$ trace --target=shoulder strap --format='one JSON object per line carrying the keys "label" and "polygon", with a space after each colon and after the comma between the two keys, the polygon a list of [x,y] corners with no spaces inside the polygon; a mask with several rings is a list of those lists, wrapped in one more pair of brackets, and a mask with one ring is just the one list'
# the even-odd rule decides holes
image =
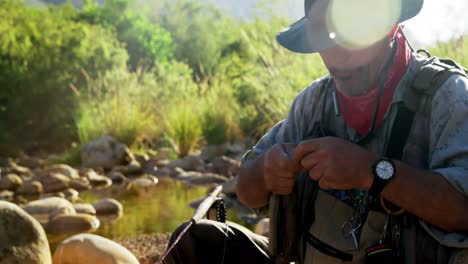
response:
{"label": "shoulder strap", "polygon": [[[467,70],[454,61],[447,59],[439,59],[435,57],[431,57],[421,68],[415,77],[412,86],[418,95],[416,100],[418,105],[415,111],[419,111],[425,115],[429,116],[431,111],[432,98],[440,87],[454,74],[457,74],[467,76]],[[400,160],[402,158],[403,150],[410,132],[414,118],[415,112],[410,109],[404,104],[399,104],[397,112],[396,121],[392,128],[386,153],[387,157]]]}
{"label": "shoulder strap", "polygon": [[413,89],[422,96],[419,104],[418,111],[426,115],[429,115],[431,110],[432,99],[437,91],[452,75],[457,74],[464,76],[467,76],[467,70],[452,60],[448,59],[439,59],[436,57],[431,57],[421,68],[419,72],[416,75],[412,85]]}

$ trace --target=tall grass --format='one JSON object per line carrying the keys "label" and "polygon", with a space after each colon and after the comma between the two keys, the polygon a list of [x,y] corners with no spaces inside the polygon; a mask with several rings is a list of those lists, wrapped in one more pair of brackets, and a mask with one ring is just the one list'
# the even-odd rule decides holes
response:
{"label": "tall grass", "polygon": [[202,118],[200,106],[196,101],[191,102],[184,102],[177,106],[175,106],[168,112],[166,123],[166,135],[170,138],[180,157],[186,156],[199,144],[202,139]]}
{"label": "tall grass", "polygon": [[76,89],[79,103],[79,114],[76,123],[78,136],[80,143],[84,144],[105,134],[110,135],[114,137],[125,144],[132,145],[139,138],[143,136],[154,137],[158,129],[155,125],[155,115],[150,111],[150,107],[144,104],[143,96],[146,90],[151,89],[151,85],[147,83],[142,82],[140,76],[136,73],[129,73],[121,70],[109,72],[97,79],[87,79],[87,85],[80,90]]}

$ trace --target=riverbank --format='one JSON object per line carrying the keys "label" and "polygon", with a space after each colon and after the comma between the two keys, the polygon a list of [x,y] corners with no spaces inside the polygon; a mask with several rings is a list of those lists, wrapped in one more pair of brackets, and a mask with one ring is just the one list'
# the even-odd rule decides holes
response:
{"label": "riverbank", "polygon": [[142,235],[138,235],[122,239],[113,240],[120,244],[132,252],[137,258],[141,264],[154,264],[161,257],[165,250],[168,243],[170,237],[170,233],[158,233],[160,234]]}

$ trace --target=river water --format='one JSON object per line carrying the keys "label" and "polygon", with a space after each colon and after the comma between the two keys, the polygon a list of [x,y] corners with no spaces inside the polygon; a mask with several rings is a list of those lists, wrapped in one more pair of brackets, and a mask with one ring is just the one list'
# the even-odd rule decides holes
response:
{"label": "river water", "polygon": [[[99,229],[94,233],[112,239],[120,239],[142,234],[164,233],[174,231],[177,226],[190,219],[195,209],[189,208],[189,203],[204,197],[208,194],[208,187],[188,187],[182,182],[170,180],[161,180],[157,185],[147,190],[135,193],[121,195],[107,192],[87,192],[79,194],[85,202],[93,202],[109,196],[121,202],[123,206],[124,210],[123,216],[117,220],[113,220],[100,219],[101,223]],[[236,212],[232,211],[228,211],[228,220],[240,222]]]}

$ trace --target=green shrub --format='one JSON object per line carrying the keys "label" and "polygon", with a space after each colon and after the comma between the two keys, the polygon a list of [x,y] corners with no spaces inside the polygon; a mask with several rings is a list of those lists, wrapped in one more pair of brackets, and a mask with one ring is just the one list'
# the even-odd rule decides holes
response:
{"label": "green shrub", "polygon": [[176,45],[175,58],[180,61],[188,64],[193,70],[195,79],[204,81],[210,78],[215,72],[221,58],[224,47],[235,40],[237,27],[233,21],[219,10],[215,5],[200,1],[182,0],[178,1],[164,0],[159,10],[155,10],[152,14],[152,20],[161,25],[169,31]]}
{"label": "green shrub", "polygon": [[156,84],[149,73],[130,73],[124,70],[109,72],[98,78],[89,80],[84,88],[79,89],[78,97],[80,108],[76,126],[77,126],[79,141],[83,144],[96,139],[103,135],[110,135],[131,147],[139,138],[145,137],[152,138],[157,133],[158,128],[155,124],[155,115],[149,110],[151,109],[145,100],[145,92],[151,90]]}
{"label": "green shrub", "polygon": [[95,2],[91,0],[87,0],[84,4],[83,9],[80,13],[80,19],[90,23],[100,25],[115,32],[117,37],[125,46],[129,55],[129,60],[128,62],[130,69],[135,70],[140,67],[151,68],[156,64],[163,64],[168,62],[173,58],[174,50],[174,46],[170,34],[160,26],[151,22],[140,10],[132,11],[127,8],[129,0],[109,0],[103,5],[99,5]]}
{"label": "green shrub", "polygon": [[239,105],[232,93],[232,89],[220,80],[218,79],[213,81],[212,85],[203,96],[202,106],[203,108],[203,137],[207,144],[223,144],[242,137],[242,132],[240,126],[240,119],[239,115],[240,109]]}
{"label": "green shrub", "polygon": [[127,59],[126,51],[122,48],[111,32],[100,27],[75,21],[77,13],[74,7],[67,5],[45,9],[26,8],[20,1],[12,0],[6,0],[0,2],[0,63],[0,98],[7,100],[0,112],[0,149],[7,152],[20,148],[29,149],[33,148],[54,147],[58,145],[67,145],[74,135],[73,118],[77,105],[70,87],[71,83],[80,84],[83,80],[80,73],[82,69],[88,71],[92,77],[112,68],[124,67]]}
{"label": "green shrub", "polygon": [[194,101],[185,103],[177,107],[172,108],[167,115],[167,120],[166,131],[167,135],[172,141],[178,153],[179,157],[187,156],[200,142],[202,138],[202,121],[201,110],[195,99]]}

